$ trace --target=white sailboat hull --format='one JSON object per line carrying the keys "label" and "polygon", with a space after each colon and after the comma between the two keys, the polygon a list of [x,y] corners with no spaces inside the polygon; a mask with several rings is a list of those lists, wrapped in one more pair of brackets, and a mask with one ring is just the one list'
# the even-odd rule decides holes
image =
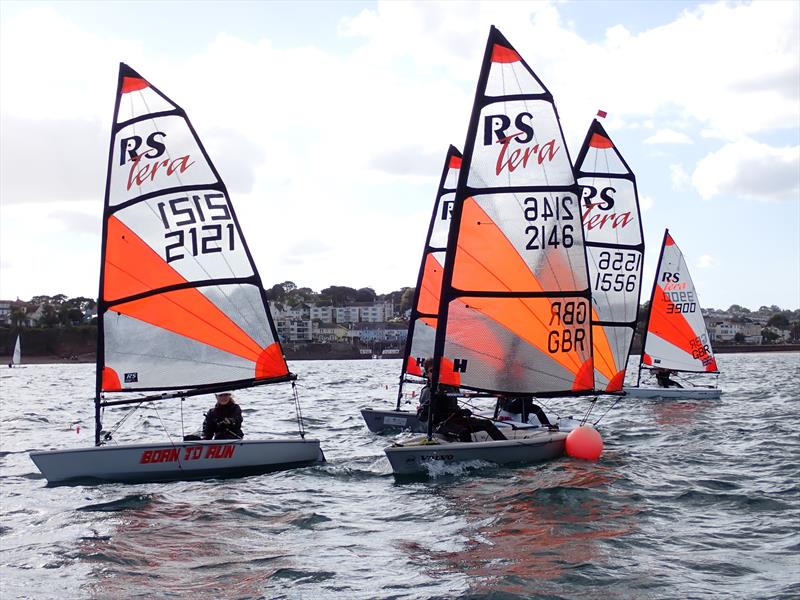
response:
{"label": "white sailboat hull", "polygon": [[684,399],[719,399],[721,396],[721,388],[699,387],[672,388],[652,387],[625,387],[623,391],[628,397],[645,398]]}
{"label": "white sailboat hull", "polygon": [[473,461],[483,461],[497,464],[530,463],[542,462],[564,456],[566,432],[537,431],[529,433],[519,433],[515,439],[497,441],[467,442],[449,442],[435,439],[433,444],[426,444],[424,437],[401,444],[397,444],[384,449],[395,475],[428,474],[432,465],[440,465],[444,466]]}
{"label": "white sailboat hull", "polygon": [[192,441],[116,446],[105,446],[65,450],[31,452],[30,457],[50,484],[85,481],[104,482],[134,482],[179,480],[220,477],[254,474],[302,466],[325,461],[318,439],[294,440],[240,440]]}

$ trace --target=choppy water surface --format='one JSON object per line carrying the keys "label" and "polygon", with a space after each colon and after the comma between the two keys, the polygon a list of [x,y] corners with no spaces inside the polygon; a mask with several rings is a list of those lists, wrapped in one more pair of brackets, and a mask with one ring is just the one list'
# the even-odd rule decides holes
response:
{"label": "choppy water surface", "polygon": [[[265,597],[270,598],[763,598],[800,597],[800,439],[797,426],[800,401],[800,354],[719,355],[724,396],[718,401],[622,400],[600,423],[607,450],[597,464],[564,458],[544,465],[513,468],[479,467],[465,473],[442,473],[426,481],[396,483],[382,451],[389,438],[368,433],[358,408],[392,403],[400,361],[293,362],[291,368],[299,374],[302,405],[310,434],[320,439],[329,461],[325,465],[239,479],[154,484],[47,487],[28,456],[29,450],[85,446],[92,444],[94,365],[36,365],[1,371],[0,512],[0,597],[9,598]],[[280,385],[238,392],[248,437],[283,435],[296,429],[289,386]],[[141,408],[127,420],[116,440],[164,440],[164,425],[173,437],[181,433],[179,401]],[[207,397],[182,403],[186,433],[198,427],[213,400]],[[585,399],[550,404],[563,415],[585,411]],[[107,427],[125,413],[106,411]],[[593,414],[597,416],[611,404],[602,400]]]}

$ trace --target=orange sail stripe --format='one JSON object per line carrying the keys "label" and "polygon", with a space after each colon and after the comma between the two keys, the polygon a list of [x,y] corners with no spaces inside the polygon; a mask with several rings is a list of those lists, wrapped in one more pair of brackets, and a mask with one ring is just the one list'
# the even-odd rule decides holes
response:
{"label": "orange sail stripe", "polygon": [[625,375],[625,368],[615,374],[610,380],[606,388],[606,392],[612,392],[621,391],[623,387]]}
{"label": "orange sail stripe", "polygon": [[432,254],[428,254],[426,257],[418,301],[417,309],[420,313],[433,314],[437,314],[439,307],[440,295],[442,286],[443,268]]}
{"label": "orange sail stripe", "polygon": [[130,77],[124,76],[121,91],[122,94],[143,89],[149,87],[148,82],[140,78]]}
{"label": "orange sail stripe", "polygon": [[575,377],[572,387],[572,391],[578,392],[581,391],[588,391],[593,389],[594,385],[594,367],[592,358],[590,357],[585,360]]}
{"label": "orange sail stripe", "polygon": [[186,283],[186,279],[182,276],[136,234],[116,217],[111,215],[107,222],[107,231],[103,299],[107,302],[171,285]]}
{"label": "orange sail stripe", "polygon": [[462,162],[462,158],[457,156],[451,156],[449,163],[449,168],[452,169],[460,169]]}
{"label": "orange sail stripe", "polygon": [[691,355],[692,349],[690,342],[698,337],[696,333],[682,314],[675,310],[675,305],[666,297],[663,288],[659,285],[654,296],[651,309],[648,331],[657,335],[666,341]]}
{"label": "orange sail stripe", "polygon": [[285,361],[280,347],[277,342],[274,342],[261,351],[256,364],[255,379],[265,379],[284,375],[288,373],[288,368]]}
{"label": "orange sail stripe", "polygon": [[[464,201],[458,246],[455,259],[452,285],[456,288],[466,290],[519,291],[542,291],[542,286],[514,246],[472,197]],[[545,298],[504,299],[500,301],[490,298],[475,298],[470,300],[470,306],[477,309],[540,350],[547,352],[550,329],[542,318],[550,319],[552,303]],[[575,374],[584,362],[575,351],[551,354],[554,360]],[[483,256],[492,256],[491,270],[476,258]]]}
{"label": "orange sail stripe", "polygon": [[422,376],[422,372],[421,368],[417,363],[416,358],[409,356],[406,360],[406,366],[405,371],[410,374],[420,376]]}
{"label": "orange sail stripe", "polygon": [[122,389],[119,377],[115,370],[109,367],[103,367],[102,374],[101,389],[106,392],[119,391]]}
{"label": "orange sail stripe", "polygon": [[597,133],[594,133],[591,138],[589,142],[589,146],[594,148],[603,149],[613,148],[613,144],[610,139]]}
{"label": "orange sail stripe", "polygon": [[460,374],[454,368],[454,362],[450,359],[446,357],[442,357],[440,361],[440,366],[439,383],[458,387],[461,382]]}

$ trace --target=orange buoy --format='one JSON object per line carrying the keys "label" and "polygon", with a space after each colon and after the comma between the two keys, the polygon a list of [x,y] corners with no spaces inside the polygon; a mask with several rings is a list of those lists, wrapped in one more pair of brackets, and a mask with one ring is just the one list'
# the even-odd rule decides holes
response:
{"label": "orange buoy", "polygon": [[597,460],[600,456],[603,450],[603,441],[598,431],[589,425],[584,425],[575,429],[569,433],[566,439],[565,445],[566,454],[570,457],[587,460]]}

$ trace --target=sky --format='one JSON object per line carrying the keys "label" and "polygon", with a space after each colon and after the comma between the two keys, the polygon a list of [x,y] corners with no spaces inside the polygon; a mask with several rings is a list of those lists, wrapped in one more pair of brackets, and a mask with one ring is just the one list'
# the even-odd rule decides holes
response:
{"label": "sky", "polygon": [[0,300],[27,299],[37,294],[97,297],[101,219],[109,139],[119,63],[127,63],[185,109],[225,183],[265,286],[289,280],[317,291],[332,285],[373,288],[381,294],[415,284],[426,231],[446,150],[450,144],[462,149],[489,26],[496,25],[552,92],[573,160],[598,109],[608,112],[604,126],[636,175],[643,215],[646,249],[644,296],[648,295],[665,227],[684,253],[703,308],[778,306],[800,308],[800,3],[789,1],[737,2],[399,2],[16,2],[0,1]]}

